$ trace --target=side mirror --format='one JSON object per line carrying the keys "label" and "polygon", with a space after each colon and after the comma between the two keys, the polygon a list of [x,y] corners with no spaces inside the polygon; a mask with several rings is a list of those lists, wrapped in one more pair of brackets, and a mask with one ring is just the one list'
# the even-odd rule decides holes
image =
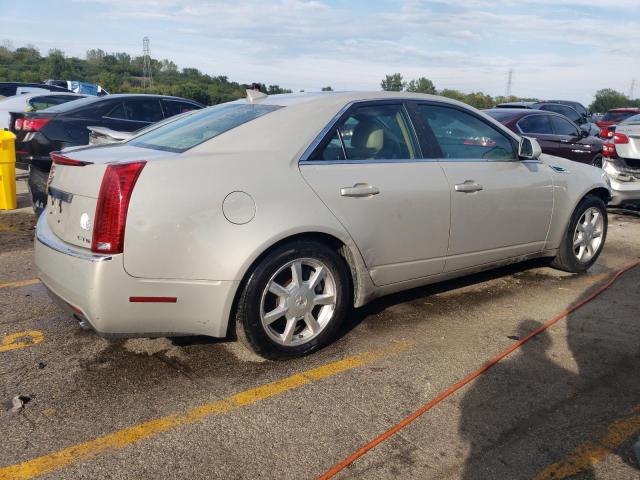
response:
{"label": "side mirror", "polygon": [[[590,130],[586,128],[582,129],[581,128],[580,133],[582,138],[585,138],[590,136]],[[587,126],[588,128],[588,125]]]}
{"label": "side mirror", "polygon": [[518,150],[518,154],[519,158],[524,159],[538,159],[542,152],[541,148],[539,144],[536,139],[528,137],[521,137],[521,139]]}

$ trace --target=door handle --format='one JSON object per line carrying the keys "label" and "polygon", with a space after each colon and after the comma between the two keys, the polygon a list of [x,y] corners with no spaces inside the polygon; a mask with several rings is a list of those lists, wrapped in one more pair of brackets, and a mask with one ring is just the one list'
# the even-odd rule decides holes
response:
{"label": "door handle", "polygon": [[370,185],[366,183],[358,183],[351,187],[341,187],[340,192],[341,196],[350,197],[367,197],[379,194],[380,192],[379,188]]}
{"label": "door handle", "polygon": [[472,180],[466,180],[465,182],[460,184],[456,184],[454,187],[456,192],[470,193],[479,191],[483,190],[483,186],[479,184]]}

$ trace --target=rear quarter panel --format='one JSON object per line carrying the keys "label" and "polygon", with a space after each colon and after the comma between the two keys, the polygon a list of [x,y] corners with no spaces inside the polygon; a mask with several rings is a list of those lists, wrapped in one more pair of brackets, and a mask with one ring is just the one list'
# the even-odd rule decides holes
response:
{"label": "rear quarter panel", "polygon": [[[298,159],[308,144],[331,118],[337,109],[318,110],[313,119],[305,119],[288,112],[287,107],[223,134],[170,160],[157,160],[148,163],[140,176],[132,197],[126,226],[124,264],[128,273],[134,277],[203,280],[240,280],[252,262],[262,253],[279,240],[298,233],[319,232],[331,234],[350,246],[350,237],[335,218],[305,182],[297,165]],[[232,224],[223,214],[223,204],[228,194],[239,191],[247,193],[255,202],[255,217],[246,224]]]}

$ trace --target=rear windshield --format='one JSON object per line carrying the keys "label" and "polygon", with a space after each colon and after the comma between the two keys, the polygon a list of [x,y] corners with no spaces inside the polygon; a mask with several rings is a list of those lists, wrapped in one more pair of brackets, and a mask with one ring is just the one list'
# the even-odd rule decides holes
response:
{"label": "rear windshield", "polygon": [[620,121],[625,119],[635,114],[633,113],[635,112],[607,112],[602,119],[604,121]]}
{"label": "rear windshield", "polygon": [[50,107],[45,111],[55,113],[63,113],[72,111],[78,108],[93,104],[94,103],[105,100],[104,97],[89,96],[78,100],[73,100],[73,101]]}
{"label": "rear windshield", "polygon": [[134,146],[162,150],[179,153],[183,152],[214,137],[268,113],[275,111],[282,107],[274,105],[260,105],[227,103],[203,109],[178,118],[148,132],[135,137],[128,143]]}
{"label": "rear windshield", "polygon": [[640,122],[640,114],[636,114],[638,115],[634,115],[626,119],[622,122],[620,123],[635,124],[639,124]]}

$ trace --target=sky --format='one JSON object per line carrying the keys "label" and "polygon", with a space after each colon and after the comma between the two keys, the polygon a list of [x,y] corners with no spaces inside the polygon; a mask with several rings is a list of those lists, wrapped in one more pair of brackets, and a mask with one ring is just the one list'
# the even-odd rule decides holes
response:
{"label": "sky", "polygon": [[15,48],[33,43],[43,54],[56,47],[70,56],[84,57],[86,50],[93,48],[141,56],[143,35],[149,36],[152,58],[173,60],[180,68],[193,67],[212,75],[226,75],[232,80],[247,84],[256,81],[298,90],[315,91],[328,84],[336,90],[379,90],[381,78],[398,71],[408,80],[423,76],[432,80],[438,89],[451,88],[466,92],[481,91],[495,96],[506,94],[509,69],[513,70],[511,93],[524,97],[577,100],[589,104],[598,88],[613,88],[628,95],[633,77],[637,79],[634,97],[640,97],[640,0],[470,0],[448,1],[407,0],[102,0],[32,0],[26,1],[0,0],[0,41],[10,40]]}

